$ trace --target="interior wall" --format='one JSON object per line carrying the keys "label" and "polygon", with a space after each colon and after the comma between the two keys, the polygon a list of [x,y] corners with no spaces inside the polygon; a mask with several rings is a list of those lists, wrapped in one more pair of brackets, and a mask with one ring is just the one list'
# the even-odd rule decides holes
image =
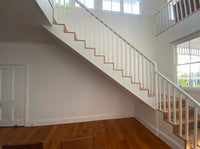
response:
{"label": "interior wall", "polygon": [[133,115],[133,109],[134,97],[130,96],[125,90],[117,85],[108,77],[99,71],[93,66],[89,64],[78,56],[72,53],[70,48],[63,45],[51,35],[41,27],[37,26],[22,27],[19,26],[11,28],[1,28],[0,41],[0,64],[29,64],[29,81],[28,112],[28,117],[26,125],[41,125],[82,121],[94,120],[111,118],[132,117]]}

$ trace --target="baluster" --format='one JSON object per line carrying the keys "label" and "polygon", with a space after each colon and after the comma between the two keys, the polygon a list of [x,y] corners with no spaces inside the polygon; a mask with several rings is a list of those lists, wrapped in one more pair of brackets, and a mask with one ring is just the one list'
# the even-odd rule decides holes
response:
{"label": "baluster", "polygon": [[114,54],[113,41],[113,32],[111,30],[110,32],[111,38],[110,36],[111,40],[110,51],[110,62],[114,62],[113,59]]}
{"label": "baluster", "polygon": [[145,85],[144,82],[145,84],[144,77],[144,56],[142,54],[142,84],[141,84],[143,89],[145,89]]}
{"label": "baluster", "polygon": [[187,13],[186,0],[182,0],[185,2],[183,3],[184,5],[185,16],[186,18],[188,14]]}
{"label": "baluster", "polygon": [[61,6],[61,0],[58,0],[58,6]]}
{"label": "baluster", "polygon": [[109,33],[109,29],[107,27],[107,62],[111,62],[109,61],[110,59],[110,50],[109,47],[110,49],[110,44]]}
{"label": "baluster", "polygon": [[138,55],[138,82],[141,83],[140,74],[140,56],[139,51],[137,57]]}
{"label": "baluster", "polygon": [[158,35],[159,31],[159,13],[157,13],[156,16],[156,32]]}
{"label": "baluster", "polygon": [[165,8],[166,10],[165,9],[166,22],[166,29],[169,25],[169,17],[168,13],[169,15],[168,3]]}
{"label": "baluster", "polygon": [[119,68],[119,38],[117,34],[116,39],[116,64],[118,70]]}
{"label": "baluster", "polygon": [[131,46],[131,68],[132,72],[131,70],[132,81],[134,82],[134,51]]}
{"label": "baluster", "polygon": [[175,10],[174,6],[175,4],[174,0],[172,0],[172,4],[173,14],[173,20],[174,20],[175,20],[175,21],[173,21],[175,23],[176,21],[176,20],[175,13],[176,13]]}
{"label": "baluster", "polygon": [[165,113],[166,111],[166,101],[165,88],[165,80],[163,78],[163,102],[164,108],[163,109]]}
{"label": "baluster", "polygon": [[160,11],[162,12],[162,16],[163,26],[163,31],[165,28],[165,23],[166,25],[165,21],[165,17],[164,8]]}
{"label": "baluster", "polygon": [[198,109],[196,105],[194,107],[194,149],[198,148],[197,147],[197,134],[198,122],[197,124],[198,116]]}
{"label": "baluster", "polygon": [[136,78],[137,72],[136,74],[137,67],[135,66],[137,66],[136,62],[137,64],[136,59],[136,50],[134,48],[134,82],[137,82]]}
{"label": "baluster", "polygon": [[170,84],[168,82],[168,121],[171,122],[171,103],[170,90]]}
{"label": "baluster", "polygon": [[122,55],[123,57],[122,53],[123,55],[122,50],[122,39],[120,37],[120,46],[121,44],[120,48],[121,46],[120,51],[120,55],[121,65],[121,69],[123,69],[123,59]]}
{"label": "baluster", "polygon": [[93,40],[93,46],[96,50],[95,49],[97,55],[98,53],[97,49],[98,49],[96,46],[95,42],[96,38],[96,32],[98,32],[98,30],[96,28],[96,19],[94,19],[93,32],[93,38],[94,42]]}
{"label": "baluster", "polygon": [[132,76],[132,69],[131,56],[132,55],[131,52],[131,46],[129,44],[129,76]]}
{"label": "baluster", "polygon": [[156,63],[154,68],[156,69],[154,69],[155,77],[155,93],[156,105],[156,109],[158,109],[158,76],[156,72],[157,68],[157,67]]}
{"label": "baluster", "polygon": [[186,117],[185,115],[186,120],[185,124],[186,122],[185,128],[185,132],[186,140],[188,140],[189,132],[189,127],[188,123],[189,119],[188,104],[188,99],[189,98],[185,97],[185,106],[186,110],[185,113]]}
{"label": "baluster", "polygon": [[179,21],[179,14],[178,7],[177,0],[175,0],[176,12],[176,17],[178,23]]}
{"label": "baluster", "polygon": [[153,82],[152,75],[152,71],[151,62],[149,60],[149,78],[150,78],[149,82],[150,80],[149,84],[150,88],[149,86],[149,93],[151,96],[152,86],[152,80]]}
{"label": "baluster", "polygon": [[162,106],[161,93],[161,77],[159,77],[159,98],[160,106],[159,104],[160,108],[159,106],[160,110],[162,110]]}
{"label": "baluster", "polygon": [[152,83],[154,83],[153,70],[153,65],[154,64],[150,63],[151,67],[151,79],[152,77],[151,82],[151,93],[150,91],[151,95],[153,95],[154,84]]}
{"label": "baluster", "polygon": [[146,83],[147,90],[149,87],[149,83],[148,82],[149,78],[148,73],[148,60],[146,58],[146,81],[147,85]]}
{"label": "baluster", "polygon": [[198,10],[197,9],[197,7],[196,0],[193,0],[194,6],[194,11]]}
{"label": "baluster", "polygon": [[190,13],[191,14],[192,14],[191,1],[192,0],[188,0],[189,7]]}
{"label": "baluster", "polygon": [[[102,25],[102,55],[104,55],[104,57],[106,53],[105,50],[106,50],[105,47],[106,49],[105,44],[106,46],[105,41],[106,39],[105,34],[106,36],[105,31],[105,27],[106,26]],[[104,60],[105,60],[105,59],[104,58]]]}
{"label": "baluster", "polygon": [[182,95],[180,91],[179,96],[179,135],[182,136]]}
{"label": "baluster", "polygon": [[173,123],[176,124],[176,90],[174,86],[173,91]]}
{"label": "baluster", "polygon": [[125,62],[125,72],[124,70],[125,76],[128,76],[128,58],[127,53],[128,53],[127,49],[128,51],[127,44],[125,41],[125,56],[124,54],[125,58],[124,56]]}
{"label": "baluster", "polygon": [[179,0],[180,11],[181,17],[181,21],[183,19],[183,15],[182,4],[182,0]]}

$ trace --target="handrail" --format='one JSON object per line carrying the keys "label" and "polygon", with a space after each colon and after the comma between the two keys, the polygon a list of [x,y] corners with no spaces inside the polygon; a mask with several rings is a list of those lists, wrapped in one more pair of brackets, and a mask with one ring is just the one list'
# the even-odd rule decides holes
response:
{"label": "handrail", "polygon": [[179,87],[173,82],[166,77],[158,71],[155,72],[164,79],[166,80],[178,90],[184,94],[186,96],[194,103],[196,104],[196,106],[200,107],[200,102],[199,102],[192,97],[182,89]]}
{"label": "handrail", "polygon": [[125,42],[134,49],[141,55],[145,57],[143,58],[145,58],[154,65],[154,63],[151,59],[147,57],[141,52],[137,49],[125,39],[115,31],[113,30],[115,29],[113,29],[107,24],[93,13],[85,6],[78,0],[75,0],[75,2],[76,2],[89,13],[94,17],[101,23],[105,26],[111,31]]}

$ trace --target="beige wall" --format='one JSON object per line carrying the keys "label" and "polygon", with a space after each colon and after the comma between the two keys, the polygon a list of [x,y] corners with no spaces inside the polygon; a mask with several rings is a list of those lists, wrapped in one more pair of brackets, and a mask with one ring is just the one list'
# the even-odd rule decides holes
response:
{"label": "beige wall", "polygon": [[114,83],[111,79],[100,72],[93,66],[82,59],[78,56],[72,53],[70,48],[66,47],[56,40],[46,31],[40,27],[25,27],[21,28],[17,27],[18,28],[8,28],[4,30],[1,30],[0,43],[0,64],[29,64],[29,86],[28,113],[28,121],[27,125],[33,124],[36,125],[82,121],[111,118],[129,117],[133,115],[133,107],[134,97],[128,95],[126,91]]}

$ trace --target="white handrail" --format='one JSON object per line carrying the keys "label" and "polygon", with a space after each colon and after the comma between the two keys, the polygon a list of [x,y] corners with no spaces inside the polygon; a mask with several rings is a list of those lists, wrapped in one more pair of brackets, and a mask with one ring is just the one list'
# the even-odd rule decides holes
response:
{"label": "white handrail", "polygon": [[194,103],[194,104],[200,108],[200,102],[199,102],[192,97],[182,89],[179,87],[173,82],[166,77],[158,71],[155,72],[164,79],[166,80],[172,85],[179,91],[183,94],[188,97],[188,99]]}

